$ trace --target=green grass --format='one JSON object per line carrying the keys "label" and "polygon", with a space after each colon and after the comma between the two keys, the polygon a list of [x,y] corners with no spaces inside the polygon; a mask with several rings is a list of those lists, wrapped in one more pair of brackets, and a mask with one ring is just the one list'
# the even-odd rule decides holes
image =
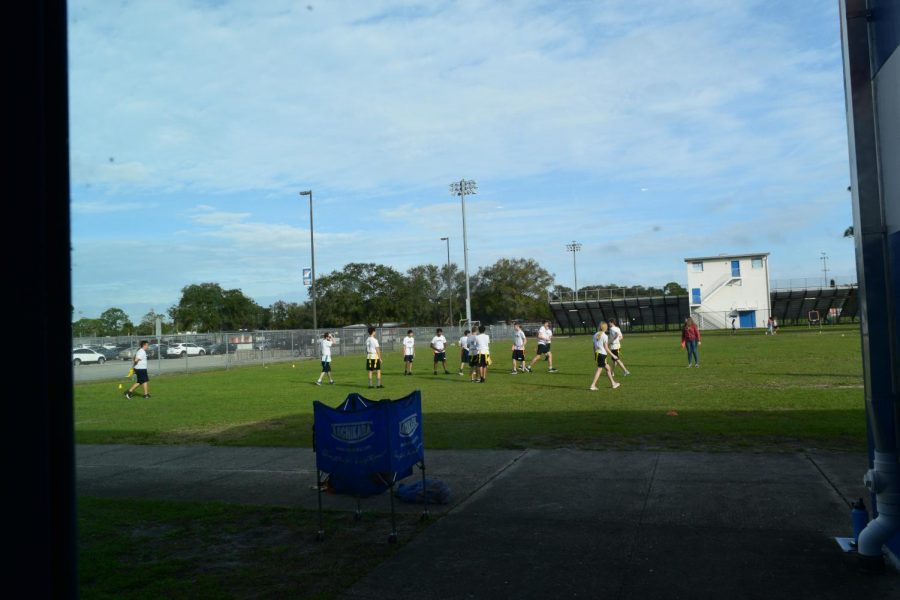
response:
{"label": "green grass", "polygon": [[374,399],[400,397],[418,388],[422,391],[424,440],[428,449],[478,449],[541,447],[745,449],[780,450],[810,447],[859,450],[865,447],[864,399],[858,327],[823,330],[785,329],[772,338],[761,333],[705,334],[700,350],[701,369],[688,369],[678,333],[626,334],[622,356],[633,375],[616,377],[623,385],[613,392],[604,376],[596,393],[587,390],[595,371],[590,336],[556,337],[553,344],[555,374],[546,373],[546,363],[538,363],[533,374],[510,375],[509,340],[492,340],[494,364],[485,384],[474,384],[456,374],[455,347],[451,353],[451,375],[433,375],[428,352],[419,348],[414,377],[403,377],[402,357],[397,351],[385,357],[383,390],[368,390],[362,357],[335,357],[333,367],[337,386],[314,386],[320,363],[310,360],[154,377],[151,382],[152,399],[124,400],[118,387],[120,381],[78,384],[75,389],[75,426],[77,443],[172,444],[210,444],[244,446],[311,446],[312,401],[336,405],[353,391]]}
{"label": "green grass", "polygon": [[390,516],[366,513],[357,522],[352,513],[325,512],[326,539],[316,542],[317,512],[283,508],[239,506],[213,503],[81,498],[78,504],[80,598],[106,600],[176,598],[207,598],[219,600],[238,598],[332,598],[398,550],[424,525],[415,514],[397,515],[398,543],[385,543],[390,527]]}

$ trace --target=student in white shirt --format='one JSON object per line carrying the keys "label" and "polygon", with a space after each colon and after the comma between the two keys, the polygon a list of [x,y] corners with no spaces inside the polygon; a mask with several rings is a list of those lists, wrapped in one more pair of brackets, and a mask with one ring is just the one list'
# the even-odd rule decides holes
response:
{"label": "student in white shirt", "polygon": [[621,359],[621,344],[623,337],[622,331],[617,325],[615,319],[611,318],[608,320],[609,324],[609,344],[610,356],[615,358],[611,368],[613,372],[616,366],[620,366],[624,372],[624,376],[630,375],[630,371],[625,366]]}
{"label": "student in white shirt", "polygon": [[[376,327],[369,327],[368,332],[369,336],[366,340],[366,366],[367,370],[369,387],[383,388],[381,381],[382,358],[379,341],[375,338]],[[376,373],[377,385],[373,386],[373,373]]]}
{"label": "student in white shirt", "polygon": [[487,371],[491,363],[490,354],[490,340],[489,335],[485,333],[486,329],[485,325],[479,325],[478,329],[479,333],[476,337],[477,353],[478,382],[485,383]]}
{"label": "student in white shirt", "polygon": [[446,362],[446,350],[447,340],[443,333],[442,329],[438,328],[436,331],[436,335],[431,339],[431,347],[434,353],[433,366],[433,374],[437,374],[437,367],[439,362],[442,363],[443,369],[445,374],[449,374]]}
{"label": "student in white shirt", "polygon": [[458,374],[462,377],[464,366],[469,366],[469,359],[470,361],[468,346],[468,338],[470,334],[470,330],[466,329],[459,341],[460,351],[460,364]]}
{"label": "student in white shirt", "polygon": [[519,323],[514,321],[514,328],[512,350],[512,369],[511,374],[517,374],[520,370],[525,373],[525,346],[527,342],[526,336]]}
{"label": "student in white shirt", "polygon": [[529,372],[536,362],[542,359],[548,361],[548,372],[555,372],[558,370],[553,367],[553,361],[551,349],[551,344],[553,332],[551,324],[549,320],[544,320],[542,325],[538,332],[537,353],[528,366]]}
{"label": "student in white shirt", "polygon": [[410,376],[413,374],[412,370],[414,358],[415,348],[414,332],[410,329],[407,333],[407,335],[402,342],[404,357],[404,376]]}
{"label": "student in white shirt", "polygon": [[615,381],[613,376],[612,369],[607,362],[607,358],[610,354],[609,341],[609,337],[606,332],[608,328],[606,322],[601,322],[597,332],[594,336],[594,347],[597,364],[597,368],[593,380],[589,389],[592,391],[598,391],[596,385],[602,372],[605,371],[613,389],[618,388],[621,384]]}
{"label": "student in white shirt", "polygon": [[327,374],[329,380],[329,384],[334,384],[334,382],[331,371],[331,348],[333,344],[333,338],[331,332],[326,332],[320,342],[320,352],[322,369],[317,381],[316,380],[316,385],[321,385],[324,376]]}

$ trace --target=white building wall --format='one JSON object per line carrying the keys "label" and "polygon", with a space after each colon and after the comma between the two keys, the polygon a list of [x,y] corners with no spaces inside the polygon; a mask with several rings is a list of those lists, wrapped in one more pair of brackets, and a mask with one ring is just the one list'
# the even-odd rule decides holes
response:
{"label": "white building wall", "polygon": [[[688,288],[691,310],[705,327],[720,328],[731,327],[732,314],[735,320],[735,327],[765,327],[770,311],[770,303],[767,253],[742,255],[724,255],[716,257],[702,257],[686,259]],[[733,276],[732,261],[737,261],[739,267],[738,276]],[[695,263],[702,263],[702,271],[695,270]],[[700,304],[696,304],[696,292],[699,288]],[[753,267],[755,258],[757,266]]]}

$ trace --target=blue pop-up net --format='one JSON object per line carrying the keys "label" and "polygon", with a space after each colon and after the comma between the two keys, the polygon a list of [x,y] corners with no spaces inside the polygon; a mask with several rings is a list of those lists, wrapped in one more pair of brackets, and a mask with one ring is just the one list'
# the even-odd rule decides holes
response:
{"label": "blue pop-up net", "polygon": [[424,446],[422,434],[421,392],[417,390],[397,400],[370,400],[356,393],[350,394],[342,404],[335,408],[314,400],[314,448],[320,488],[322,474],[326,474],[328,490],[362,498],[377,495],[392,487],[398,481],[410,476],[414,466],[419,465],[424,474]]}

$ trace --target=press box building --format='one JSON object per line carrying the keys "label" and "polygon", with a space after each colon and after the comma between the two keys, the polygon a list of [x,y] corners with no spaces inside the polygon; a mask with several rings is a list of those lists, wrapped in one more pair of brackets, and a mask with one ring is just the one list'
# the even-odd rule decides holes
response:
{"label": "press box building", "polygon": [[686,258],[690,313],[701,328],[731,328],[733,319],[735,328],[765,327],[770,313],[770,296],[768,266],[768,253],[726,255]]}

